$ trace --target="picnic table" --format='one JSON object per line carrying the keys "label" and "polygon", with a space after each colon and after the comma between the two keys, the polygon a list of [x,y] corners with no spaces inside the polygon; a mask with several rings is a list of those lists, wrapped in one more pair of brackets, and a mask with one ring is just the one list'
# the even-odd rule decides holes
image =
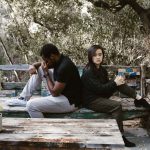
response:
{"label": "picnic table", "polygon": [[29,118],[3,118],[2,123],[2,130],[0,134],[0,149],[3,150],[50,150],[48,149],[54,150],[59,149],[68,150],[66,149],[75,150],[86,149],[91,150],[102,149],[109,150],[113,149],[116,150],[120,150],[124,148],[124,143],[116,121],[113,119],[106,119],[108,120],[102,119],[63,119]]}

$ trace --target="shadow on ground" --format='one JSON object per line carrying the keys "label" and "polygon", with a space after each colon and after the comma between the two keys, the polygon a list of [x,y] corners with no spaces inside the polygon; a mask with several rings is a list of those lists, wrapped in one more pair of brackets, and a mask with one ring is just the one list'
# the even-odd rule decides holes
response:
{"label": "shadow on ground", "polygon": [[140,125],[140,121],[138,119],[136,120],[128,121],[124,121],[124,125],[125,135],[130,141],[135,143],[136,145],[136,147],[132,148],[127,148],[126,146],[125,150],[150,150],[150,138],[146,130],[141,127]]}

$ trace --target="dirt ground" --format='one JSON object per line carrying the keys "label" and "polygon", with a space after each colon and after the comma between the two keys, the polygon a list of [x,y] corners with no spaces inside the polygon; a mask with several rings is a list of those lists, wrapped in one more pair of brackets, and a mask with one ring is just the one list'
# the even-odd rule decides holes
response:
{"label": "dirt ground", "polygon": [[150,138],[146,130],[142,128],[140,121],[140,119],[134,119],[136,120],[132,120],[124,121],[124,125],[125,135],[128,139],[136,144],[136,147],[132,148],[125,148],[125,150],[150,150]]}

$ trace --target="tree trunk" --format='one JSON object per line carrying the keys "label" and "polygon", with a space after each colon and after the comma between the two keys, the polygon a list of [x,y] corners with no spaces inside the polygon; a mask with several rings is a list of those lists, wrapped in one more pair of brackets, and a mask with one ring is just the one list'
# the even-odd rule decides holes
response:
{"label": "tree trunk", "polygon": [[[0,41],[3,47],[3,49],[8,61],[12,66],[13,64],[13,63],[10,56],[9,55],[9,54],[0,36]],[[14,73],[18,81],[20,81],[18,74],[14,69]]]}

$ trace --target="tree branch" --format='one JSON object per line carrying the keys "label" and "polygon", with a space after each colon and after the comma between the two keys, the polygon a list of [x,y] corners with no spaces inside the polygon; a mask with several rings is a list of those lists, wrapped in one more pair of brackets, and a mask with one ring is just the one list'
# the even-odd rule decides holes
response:
{"label": "tree branch", "polygon": [[[2,44],[3,48],[4,51],[8,60],[11,65],[13,65],[13,63],[10,56],[9,55],[4,43],[1,37],[0,38],[0,43]],[[20,81],[18,74],[14,69],[14,73],[18,81]]]}
{"label": "tree branch", "polygon": [[96,0],[98,1],[92,0],[87,0],[90,2],[96,7],[100,7],[106,9],[111,10],[111,6],[107,3],[101,0]]}
{"label": "tree branch", "polygon": [[50,31],[52,34],[54,29],[55,28],[50,28],[48,25],[44,24],[38,20],[36,16],[34,14],[33,17],[33,21],[43,27]]}
{"label": "tree branch", "polygon": [[118,0],[118,3],[114,5],[111,5],[104,1],[100,0],[86,0],[92,3],[95,7],[100,7],[108,10],[115,13],[120,11],[121,10],[127,5],[129,5],[138,15],[139,16],[144,28],[147,33],[150,33],[150,9],[145,9],[138,4],[136,0]]}
{"label": "tree branch", "polygon": [[118,12],[126,6],[127,4],[126,0],[119,0],[117,4],[112,6],[113,12]]}

